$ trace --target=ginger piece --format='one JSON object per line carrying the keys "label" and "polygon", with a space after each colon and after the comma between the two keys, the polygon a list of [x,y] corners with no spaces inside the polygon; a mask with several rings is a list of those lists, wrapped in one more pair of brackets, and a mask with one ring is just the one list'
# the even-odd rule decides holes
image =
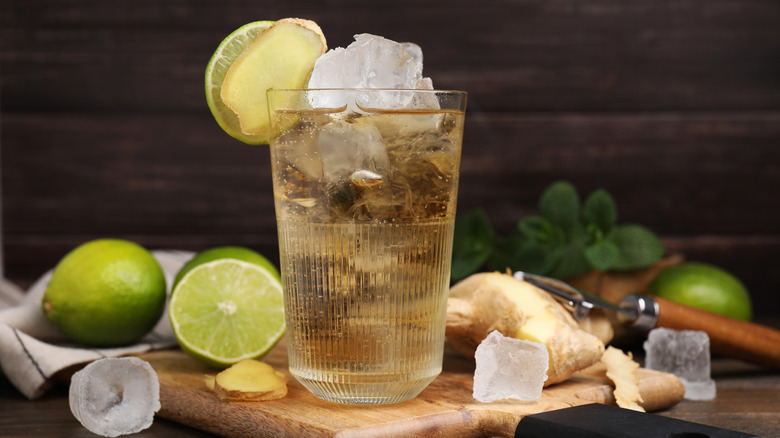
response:
{"label": "ginger piece", "polygon": [[631,352],[624,353],[619,349],[611,346],[606,349],[601,360],[607,367],[606,375],[615,385],[614,396],[619,407],[644,412],[646,411],[640,404],[643,400],[638,387],[639,380],[636,371],[639,367],[639,364],[633,360]]}
{"label": "ginger piece", "polygon": [[604,351],[604,344],[596,337],[580,329],[573,317],[564,307],[547,293],[526,282],[516,279],[509,275],[494,272],[474,274],[453,286],[449,293],[446,329],[446,336],[455,349],[467,356],[473,356],[477,346],[492,330],[497,330],[505,336],[542,343],[546,346],[549,356],[546,386],[566,380],[574,373],[599,361]]}
{"label": "ginger piece", "polygon": [[613,340],[615,333],[614,328],[609,315],[602,309],[595,308],[590,310],[587,317],[578,321],[577,321],[579,328],[595,336],[601,340],[604,345],[608,345]]}
{"label": "ginger piece", "polygon": [[207,388],[208,389],[213,392],[214,390],[215,392],[215,382],[216,376],[214,375],[205,375],[204,378],[204,382]]}
{"label": "ginger piece", "polygon": [[224,104],[234,112],[239,121],[241,132],[248,135],[256,135],[267,141],[270,131],[266,93],[268,89],[303,88],[307,82],[317,59],[327,51],[327,44],[321,28],[313,21],[294,18],[287,18],[276,21],[247,45],[234,61],[226,73],[221,87],[220,96]]}
{"label": "ginger piece", "polygon": [[257,360],[247,359],[239,362],[226,369],[214,376],[205,376],[206,387],[213,390],[220,399],[228,401],[261,401],[278,399],[287,395],[287,377],[282,373],[273,369],[270,365]]}

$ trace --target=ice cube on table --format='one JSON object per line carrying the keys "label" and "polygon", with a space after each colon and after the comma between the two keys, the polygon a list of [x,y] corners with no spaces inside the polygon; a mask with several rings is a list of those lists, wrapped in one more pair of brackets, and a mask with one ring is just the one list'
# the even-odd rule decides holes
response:
{"label": "ice cube on table", "polygon": [[540,343],[506,337],[497,331],[492,331],[478,346],[475,354],[476,366],[474,377],[473,397],[481,402],[489,402],[508,398],[512,398],[524,401],[534,401],[539,399],[546,379],[549,362],[548,352],[544,344]]}
{"label": "ice cube on table", "polygon": [[[355,41],[345,48],[334,48],[318,58],[311,74],[307,87],[311,89],[320,88],[371,88],[394,89],[433,89],[432,80],[422,77],[422,50],[414,43],[398,43],[379,36],[368,34],[359,34],[354,37]],[[349,93],[310,94],[311,104],[316,108],[340,108],[345,106],[352,111],[361,112],[358,107],[394,109],[407,108],[413,103],[419,104],[419,101],[413,101],[411,94],[387,91],[376,94],[347,95]]]}
{"label": "ice cube on table", "polygon": [[716,382],[712,379],[708,379],[700,381],[690,381],[680,378],[685,388],[685,393],[684,398],[688,400],[713,400],[716,396]]}
{"label": "ice cube on table", "polygon": [[69,403],[72,412],[82,425],[95,434],[110,437],[114,437],[139,432],[151,426],[154,415],[161,407],[159,399],[159,382],[156,373],[147,362],[135,357],[107,358],[94,361],[73,375],[69,392]]}
{"label": "ice cube on table", "polygon": [[715,381],[711,379],[710,352],[710,344],[709,337],[705,332],[692,330],[677,330],[665,328],[657,328],[650,331],[647,339],[643,345],[645,353],[645,368],[671,373],[679,377],[685,387],[685,399],[694,400],[710,400],[715,398],[716,390]]}

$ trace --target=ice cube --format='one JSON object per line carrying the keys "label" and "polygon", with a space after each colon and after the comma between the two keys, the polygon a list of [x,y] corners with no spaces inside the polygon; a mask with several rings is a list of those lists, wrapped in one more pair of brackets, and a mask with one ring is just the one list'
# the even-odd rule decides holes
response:
{"label": "ice cube", "polygon": [[321,178],[322,172],[322,168],[319,157],[316,136],[312,133],[317,131],[308,124],[298,124],[281,134],[275,141],[275,145],[274,151],[276,154],[275,160],[281,163],[285,163],[293,167],[303,175],[306,179],[317,180]]}
{"label": "ice cube", "polygon": [[326,203],[334,215],[354,215],[356,207],[364,203],[361,199],[373,198],[386,191],[387,177],[391,170],[388,155],[380,133],[373,125],[356,123],[355,124],[344,121],[334,121],[322,127],[318,133],[318,153],[321,159],[323,191],[327,199]]}
{"label": "ice cube", "polygon": [[685,398],[695,400],[709,400],[715,397],[715,384],[710,375],[710,343],[708,335],[704,332],[692,330],[677,330],[665,328],[656,328],[651,331],[643,345],[645,352],[645,368],[671,373],[679,377],[686,389]]}
{"label": "ice cube", "polygon": [[[359,34],[354,37],[355,41],[345,48],[335,48],[320,56],[316,62],[308,83],[308,88],[371,88],[394,89],[433,89],[432,80],[422,77],[422,51],[417,45],[410,43],[398,43],[379,36],[368,34]],[[412,102],[412,94],[388,91],[378,94],[368,94],[350,95],[348,100],[347,94],[312,94],[317,97],[311,102],[315,108],[340,108],[346,106],[353,111],[360,112],[356,105],[365,108],[408,108]]]}
{"label": "ice cube", "polygon": [[403,46],[406,53],[413,59],[414,63],[420,66],[420,70],[422,70],[423,60],[423,54],[422,50],[420,46],[414,43],[408,42],[399,43]]}
{"label": "ice cube", "polygon": [[651,330],[644,344],[644,349],[646,354],[645,367],[651,369],[668,372],[691,381],[702,381],[710,378],[710,364],[709,337],[705,332],[690,330],[676,330],[665,328],[659,328]]}
{"label": "ice cube", "polygon": [[713,379],[708,379],[700,381],[690,381],[680,378],[685,388],[685,393],[684,398],[688,400],[713,400],[716,396],[716,383]]}
{"label": "ice cube", "polygon": [[161,407],[159,399],[159,383],[156,373],[148,363],[135,357],[107,358],[94,361],[73,375],[69,392],[69,402],[72,413],[84,427],[96,434],[109,437],[113,437],[135,433],[148,428],[152,423],[154,415]]}
{"label": "ice cube", "polygon": [[547,378],[547,373],[549,358],[545,344],[506,337],[497,331],[492,331],[478,346],[475,354],[476,364],[474,379],[473,397],[481,402],[488,402],[508,398],[518,399],[524,401],[536,401],[541,395],[543,385]]}
{"label": "ice cube", "polygon": [[[413,89],[423,77],[422,50],[416,45],[409,43],[398,43],[380,36],[368,34],[359,34],[354,36],[355,41],[345,48],[333,48],[317,59],[308,84],[308,88],[392,88]],[[413,52],[408,54],[407,49]]]}
{"label": "ice cube", "polygon": [[387,174],[390,166],[387,153],[380,134],[374,126],[365,124],[353,124],[342,121],[335,121],[321,128],[318,134],[318,147],[322,165],[323,176],[326,182],[333,183],[349,180],[350,175],[359,170],[371,171],[375,179]]}

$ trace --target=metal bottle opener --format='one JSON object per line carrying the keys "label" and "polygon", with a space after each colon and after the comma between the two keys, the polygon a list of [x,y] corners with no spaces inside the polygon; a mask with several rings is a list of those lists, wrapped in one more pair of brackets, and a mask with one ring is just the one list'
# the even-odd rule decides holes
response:
{"label": "metal bottle opener", "polygon": [[586,317],[592,308],[599,308],[615,312],[619,321],[625,325],[644,331],[657,327],[663,327],[681,330],[699,330],[709,334],[712,353],[733,357],[772,368],[780,369],[780,331],[761,325],[733,319],[676,303],[662,298],[638,294],[629,294],[618,304],[611,303],[593,295],[580,290],[558,279],[517,271],[514,276],[550,293],[559,300],[572,312],[575,319],[580,320]]}

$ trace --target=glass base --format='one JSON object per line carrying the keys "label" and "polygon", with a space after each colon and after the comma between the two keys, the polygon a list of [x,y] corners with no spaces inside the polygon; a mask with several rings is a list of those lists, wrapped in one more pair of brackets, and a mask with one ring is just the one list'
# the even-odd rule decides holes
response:
{"label": "glass base", "polygon": [[418,395],[436,378],[438,374],[424,379],[405,382],[379,382],[357,383],[333,382],[308,379],[297,375],[293,372],[294,377],[317,398],[334,403],[358,405],[377,405],[398,403],[412,399]]}

